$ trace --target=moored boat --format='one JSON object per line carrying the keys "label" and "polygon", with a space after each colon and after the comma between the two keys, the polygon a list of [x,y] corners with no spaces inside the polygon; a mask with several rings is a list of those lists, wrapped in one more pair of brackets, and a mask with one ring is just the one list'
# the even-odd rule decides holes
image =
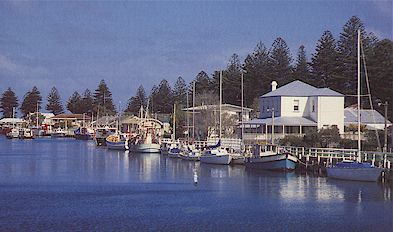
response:
{"label": "moored boat", "polygon": [[245,166],[248,168],[253,168],[266,170],[283,171],[293,171],[296,167],[296,163],[298,162],[298,158],[287,152],[277,153],[267,152],[269,153],[261,153],[260,157],[255,157],[247,158],[245,162]]}
{"label": "moored boat", "polygon": [[106,127],[104,128],[97,128],[95,131],[94,135],[94,139],[96,143],[96,146],[106,146],[106,138],[110,135],[112,135],[116,133],[117,129],[116,128],[112,128]]}
{"label": "moored boat", "polygon": [[20,130],[19,133],[19,138],[22,139],[32,139],[34,138],[32,130],[28,128],[24,128]]}
{"label": "moored boat", "polygon": [[128,140],[123,134],[117,133],[118,134],[109,135],[106,139],[106,146],[108,149],[115,150],[128,150],[129,148],[128,144]]}
{"label": "moored boat", "polygon": [[94,135],[94,131],[92,129],[84,127],[79,127],[74,131],[74,135],[75,139],[80,140],[89,140],[93,139]]}
{"label": "moored boat", "polygon": [[383,170],[382,168],[374,167],[369,163],[355,162],[351,161],[349,162],[338,162],[335,166],[327,168],[327,174],[329,178],[340,179],[344,180],[365,181],[373,182],[377,181],[380,177]]}
{"label": "moored boat", "polygon": [[56,128],[55,130],[50,133],[51,138],[62,138],[66,136],[66,131],[61,128]]}
{"label": "moored boat", "polygon": [[231,162],[232,158],[232,157],[227,151],[227,150],[220,148],[221,144],[221,140],[220,139],[216,145],[206,147],[203,153],[203,155],[201,155],[200,160],[202,163],[215,164],[220,164],[227,165]]}
{"label": "moored boat", "polygon": [[19,129],[16,128],[12,128],[6,135],[7,138],[10,139],[19,138]]}

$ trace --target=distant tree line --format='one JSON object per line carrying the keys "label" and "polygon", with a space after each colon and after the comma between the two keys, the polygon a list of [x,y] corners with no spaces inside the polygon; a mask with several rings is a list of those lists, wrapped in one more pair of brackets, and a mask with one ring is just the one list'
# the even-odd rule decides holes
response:
{"label": "distant tree line", "polygon": [[[388,101],[393,106],[392,92],[393,86],[393,41],[386,39],[379,41],[373,33],[366,32],[364,24],[358,17],[353,16],[345,24],[339,38],[335,39],[331,31],[325,31],[317,42],[315,50],[310,59],[307,58],[305,45],[301,45],[298,49],[294,60],[284,39],[279,36],[268,49],[263,42],[259,42],[252,53],[248,54],[242,63],[237,54],[233,54],[229,60],[227,67],[223,72],[223,103],[241,105],[241,74],[244,73],[244,102],[247,107],[257,108],[259,96],[271,91],[270,83],[274,80],[281,86],[297,79],[318,87],[328,87],[343,94],[348,96],[356,94],[357,73],[357,30],[360,29],[362,36],[362,40],[370,85],[374,100]],[[193,104],[192,91],[194,83],[196,96],[195,102],[199,105],[212,103],[211,99],[219,94],[219,71],[215,71],[210,75],[201,70],[191,83],[187,83],[182,77],[178,77],[173,87],[164,79],[158,85],[154,85],[148,94],[143,86],[139,86],[135,95],[129,99],[125,112],[138,115],[141,108],[148,108],[150,113],[172,113],[174,104],[179,104],[178,110],[187,105],[186,99],[188,93],[189,105]],[[103,79],[93,94],[87,88],[83,95],[75,91],[67,101],[66,108],[73,113],[91,113],[103,115],[112,115],[116,113],[112,98],[112,94]],[[35,112],[36,108],[41,108],[42,101],[38,88],[34,87],[24,97],[20,109],[24,115],[30,112]],[[11,116],[13,107],[18,107],[18,99],[9,87],[3,94],[0,100],[0,109],[4,117]],[[58,91],[54,87],[47,98],[48,102],[46,109],[56,114],[64,112]],[[350,105],[356,102],[356,97],[346,97],[346,105]],[[389,109],[389,118],[392,118],[393,111]],[[361,85],[366,88],[364,81]],[[363,78],[366,73],[362,73]],[[176,118],[185,118],[180,116]]]}
{"label": "distant tree line", "polygon": [[[81,114],[85,113],[88,114],[113,115],[117,113],[113,104],[112,95],[104,80],[101,80],[93,95],[88,88],[84,92],[82,96],[76,91],[71,95],[66,103],[66,109],[75,114]],[[24,96],[23,100],[19,108],[24,118],[30,113],[36,112],[41,110],[42,100],[41,93],[35,85],[30,92],[29,90]],[[2,95],[0,99],[0,109],[3,114],[3,117],[13,117],[13,110],[18,108],[19,104],[18,99],[12,89],[8,88]],[[56,87],[53,87],[47,97],[47,104],[45,108],[47,111],[56,115],[64,113],[64,109],[59,92]]]}

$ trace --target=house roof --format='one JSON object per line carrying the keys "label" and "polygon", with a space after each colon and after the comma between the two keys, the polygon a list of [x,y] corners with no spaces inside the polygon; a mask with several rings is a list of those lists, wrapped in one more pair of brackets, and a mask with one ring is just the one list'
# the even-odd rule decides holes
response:
{"label": "house roof", "polygon": [[[366,124],[384,124],[385,120],[384,116],[381,115],[378,111],[369,109],[361,109],[360,112],[360,118],[361,123]],[[347,124],[357,123],[357,109],[352,107],[348,107],[344,109],[344,123]],[[391,125],[391,123],[388,119],[387,123]]]}
{"label": "house roof", "polygon": [[91,118],[90,116],[82,114],[58,114],[60,115],[56,115],[50,118],[53,119],[74,119],[81,120],[85,119],[86,120],[90,120]]}
{"label": "house roof", "polygon": [[23,119],[19,118],[4,118],[0,120],[0,124],[5,124],[18,123],[22,123],[27,122]]}
{"label": "house roof", "polygon": [[[289,126],[300,126],[298,125],[305,126],[317,126],[317,124],[315,121],[302,117],[275,117],[274,120],[274,125],[277,126],[284,126],[282,125]],[[243,122],[243,124],[253,125],[257,124],[262,125],[272,125],[272,118],[259,119],[257,118],[247,121]]]}
{"label": "house roof", "polygon": [[275,90],[261,96],[262,97],[284,96],[298,96],[296,97],[305,96],[345,96],[341,94],[328,88],[317,88],[313,86],[298,80],[295,80],[283,86],[278,88]]}
{"label": "house roof", "polygon": [[[219,110],[220,106],[218,105],[201,105],[203,106],[198,106],[186,108],[181,109],[184,111],[191,111],[193,110],[198,111],[211,109],[214,110]],[[240,113],[242,108],[240,106],[229,104],[222,104],[221,106],[223,111],[232,111]],[[245,107],[243,107],[243,109],[246,113],[247,111],[249,112],[253,110],[253,109]]]}

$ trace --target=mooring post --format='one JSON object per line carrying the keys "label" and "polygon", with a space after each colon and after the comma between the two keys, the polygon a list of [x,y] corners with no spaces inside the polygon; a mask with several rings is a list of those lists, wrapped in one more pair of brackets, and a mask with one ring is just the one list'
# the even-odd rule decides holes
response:
{"label": "mooring post", "polygon": [[373,154],[372,162],[372,166],[375,166],[375,154]]}

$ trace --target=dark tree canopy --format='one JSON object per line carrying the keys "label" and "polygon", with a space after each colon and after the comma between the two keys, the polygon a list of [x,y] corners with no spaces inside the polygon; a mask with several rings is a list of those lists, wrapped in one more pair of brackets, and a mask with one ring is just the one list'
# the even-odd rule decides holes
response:
{"label": "dark tree canopy", "polygon": [[[205,71],[200,71],[195,78],[195,90],[196,94],[198,94],[202,93],[206,91],[209,91],[209,89],[211,85],[211,81],[208,75]],[[193,88],[192,85],[194,83],[190,83],[191,87],[190,85],[191,90]]]}
{"label": "dark tree canopy", "polygon": [[[368,67],[371,89],[374,99],[378,99],[383,102],[388,101],[389,107],[388,112],[388,116],[392,121],[393,117],[393,59],[393,41],[391,40],[385,39],[377,43],[372,53],[367,60],[368,61],[367,66]],[[384,111],[383,107],[384,106],[380,107],[380,112]]]}
{"label": "dark tree canopy", "polygon": [[154,105],[154,113],[171,113],[173,108],[173,100],[172,91],[170,86],[167,80],[163,79],[160,83],[155,94],[154,99],[155,100]]}
{"label": "dark tree canopy", "polygon": [[83,109],[83,113],[90,114],[94,112],[94,99],[90,90],[88,89],[86,89],[83,95],[81,104],[82,104]]}
{"label": "dark tree canopy", "polygon": [[186,99],[187,101],[187,85],[184,79],[180,76],[178,77],[173,89],[173,95],[174,101],[178,104],[182,106],[186,106],[187,104]]}
{"label": "dark tree canopy", "polygon": [[95,112],[95,113],[99,112],[100,115],[115,115],[116,113],[115,107],[113,103],[112,96],[112,94],[109,89],[104,80],[101,80],[99,84],[97,89],[95,90],[94,97],[94,103],[96,107]]}
{"label": "dark tree canopy", "polygon": [[141,107],[141,105],[144,109],[146,106],[146,94],[144,89],[142,85],[137,89],[137,91],[136,95],[130,98],[128,102],[128,105],[125,111],[125,112],[129,112],[135,115],[139,115],[139,114]]}
{"label": "dark tree canopy", "polygon": [[241,75],[242,69],[241,64],[239,58],[237,54],[233,54],[230,59],[227,68],[224,72],[223,74],[222,85],[223,99],[223,103],[226,103],[236,105],[241,105]]}
{"label": "dark tree canopy", "polygon": [[47,102],[46,110],[56,115],[59,114],[64,113],[64,110],[61,102],[60,97],[58,90],[54,87],[53,87],[47,98],[48,104]]}
{"label": "dark tree canopy", "polygon": [[283,85],[291,81],[292,80],[291,76],[292,72],[291,64],[292,60],[289,48],[286,43],[285,40],[280,37],[278,37],[273,43],[269,53],[270,54],[269,59],[270,57],[269,61],[271,69],[271,74],[272,80],[273,80],[277,81],[279,85]]}
{"label": "dark tree canopy", "polygon": [[31,91],[30,91],[25,94],[24,99],[20,108],[23,115],[25,116],[30,113],[34,112],[41,109],[42,98],[38,89],[36,86],[34,86]]}
{"label": "dark tree canopy", "polygon": [[67,108],[71,113],[76,114],[80,114],[84,113],[84,111],[82,103],[82,98],[78,92],[76,90],[71,96],[68,101],[67,104]]}
{"label": "dark tree canopy", "polygon": [[304,45],[301,45],[298,50],[297,58],[296,62],[296,66],[295,66],[293,75],[294,79],[304,81],[302,82],[310,83],[310,69],[307,59]]}
{"label": "dark tree canopy", "polygon": [[10,87],[2,94],[2,96],[0,99],[0,112],[2,112],[3,117],[8,118],[9,118],[13,117],[13,113],[15,108],[15,112],[18,105],[18,100],[15,94]]}
{"label": "dark tree canopy", "polygon": [[357,72],[357,42],[358,38],[357,34],[357,30],[360,28],[362,45],[366,53],[370,52],[373,46],[376,42],[375,36],[371,34],[367,34],[363,23],[357,16],[352,16],[347,22],[344,26],[339,39],[338,43],[339,61],[338,65],[342,80],[345,80],[343,92],[346,94],[356,94]]}
{"label": "dark tree canopy", "polygon": [[337,91],[342,92],[344,84],[342,78],[339,74],[338,67],[338,52],[337,52],[335,39],[330,31],[325,31],[322,36],[318,41],[316,46],[316,50],[312,57],[312,82],[316,85],[320,87],[328,87]]}
{"label": "dark tree canopy", "polygon": [[255,98],[257,98],[261,95],[270,91],[269,87],[271,82],[270,72],[269,57],[269,53],[267,49],[263,43],[259,42],[254,50],[254,52],[246,57],[244,65],[244,72],[245,70],[244,79],[244,101],[246,106],[251,106],[253,103]]}

